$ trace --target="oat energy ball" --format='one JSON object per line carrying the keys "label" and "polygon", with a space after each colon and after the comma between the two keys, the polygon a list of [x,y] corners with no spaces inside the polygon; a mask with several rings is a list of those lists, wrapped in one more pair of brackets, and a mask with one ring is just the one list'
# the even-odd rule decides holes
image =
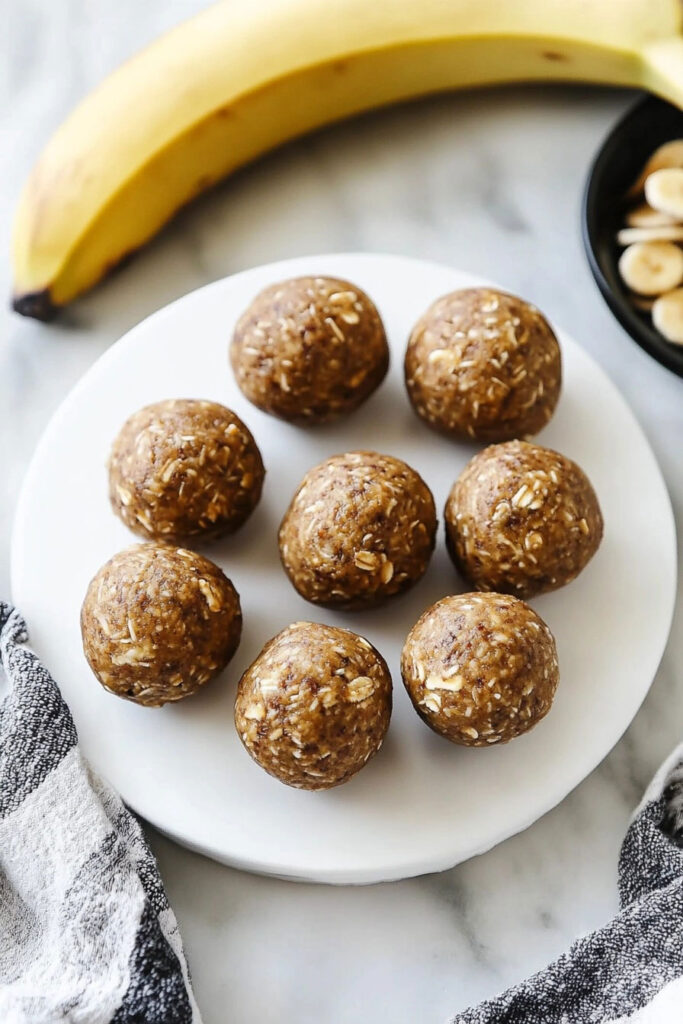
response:
{"label": "oat energy ball", "polygon": [[236,728],[248,753],[267,772],[287,785],[308,790],[323,790],[342,784],[362,768],[379,749],[388,728],[392,705],[392,682],[386,663],[377,650],[365,639],[347,630],[310,622],[296,622],[269,641],[239,682],[235,708]]}
{"label": "oat energy ball", "polygon": [[463,577],[478,589],[504,592],[526,597],[559,588],[575,578],[595,554],[602,539],[603,521],[597,497],[587,476],[573,461],[550,449],[521,441],[513,441],[486,448],[471,460],[452,488],[445,507],[447,546],[453,560]]}
{"label": "oat energy ball", "polygon": [[279,543],[282,563],[293,585],[302,597],[316,604],[347,609],[376,605],[410,588],[425,572],[433,549],[437,522],[432,494],[420,476],[404,462],[391,456],[365,451],[357,451],[331,457],[308,472],[296,492],[280,526]]}
{"label": "oat energy ball", "polygon": [[455,743],[470,746],[485,746],[508,741],[529,730],[543,718],[550,709],[558,683],[559,675],[555,641],[547,625],[528,605],[513,596],[488,593],[446,597],[427,610],[409,633],[402,652],[401,669],[405,686],[418,714],[433,730]]}
{"label": "oat energy ball", "polygon": [[236,325],[230,349],[230,359],[238,386],[251,402],[266,412],[295,423],[315,424],[349,413],[362,404],[382,382],[389,366],[389,350],[382,321],[373,303],[362,290],[347,281],[323,277],[300,277],[270,286],[258,294]]}
{"label": "oat energy ball", "polygon": [[238,594],[229,579],[209,560],[193,552],[156,543],[134,545],[118,553],[101,568],[89,585],[81,611],[81,627],[84,653],[93,672],[103,686],[113,694],[146,706],[157,706],[189,696],[223,669],[234,655],[240,640],[242,619]]}
{"label": "oat energy ball", "polygon": [[454,437],[499,441],[536,434],[548,423],[558,402],[561,384],[561,357],[558,342],[548,322],[535,307],[515,296],[487,288],[471,288],[454,292],[437,300],[417,322],[410,337],[405,358],[405,377],[408,394],[416,412],[429,426]]}
{"label": "oat energy ball", "polygon": [[109,461],[109,493],[113,510],[132,531],[146,538],[178,542],[192,538],[211,538],[237,530],[246,520],[260,499],[264,476],[264,467],[258,447],[247,427],[232,411],[213,401],[174,399],[143,407],[126,421],[114,442]]}

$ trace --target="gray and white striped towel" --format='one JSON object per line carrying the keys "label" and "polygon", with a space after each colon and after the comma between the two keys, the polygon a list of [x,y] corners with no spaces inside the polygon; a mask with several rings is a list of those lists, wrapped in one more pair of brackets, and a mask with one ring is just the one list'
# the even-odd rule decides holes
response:
{"label": "gray and white striped towel", "polygon": [[73,721],[53,679],[26,645],[27,637],[24,621],[16,611],[0,601],[0,656],[11,690],[0,707],[0,1023],[7,1024],[202,1024],[192,991],[179,932],[154,861],[139,826],[115,792],[90,769],[80,753]]}
{"label": "gray and white striped towel", "polygon": [[[200,1024],[175,918],[169,906],[154,861],[137,824],[115,793],[92,772],[79,752],[73,721],[54,681],[26,645],[26,627],[18,613],[0,602],[0,656],[12,690],[0,707],[0,1023],[9,1024]],[[456,1015],[455,1024],[683,1024],[683,750],[681,746],[659,770],[627,832],[619,861],[620,913],[610,924],[576,943],[568,953],[536,976],[481,1006]]]}
{"label": "gray and white striped towel", "polygon": [[490,1001],[453,1017],[452,1024],[653,1024],[683,1024],[683,745],[679,746],[657,772],[631,822],[623,843],[619,861],[620,913],[603,928],[577,941],[568,952],[541,972]]}

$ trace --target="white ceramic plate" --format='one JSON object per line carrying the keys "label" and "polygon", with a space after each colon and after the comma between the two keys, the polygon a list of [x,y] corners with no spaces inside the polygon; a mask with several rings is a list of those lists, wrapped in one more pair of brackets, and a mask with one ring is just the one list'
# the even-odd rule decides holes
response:
{"label": "white ceramic plate", "polygon": [[[411,411],[402,384],[402,354],[411,325],[433,299],[449,290],[482,282],[452,268],[384,255],[325,255],[261,266],[198,290],[148,318],[104,355],[65,400],[39,445],[25,481],[13,534],[13,598],[28,619],[33,645],[52,670],[72,710],[85,754],[135,811],[180,842],[235,866],[296,879],[366,883],[443,869],[484,850],[525,827],[556,804],[600,762],[630,723],[648,690],[665,646],[673,608],[675,584],[675,533],[669,499],[655,459],[637,423],[613,385],[576,343],[561,333],[565,382],[557,414],[538,440],[578,460],[593,480],[605,516],[605,541],[591,564],[571,586],[532,602],[556,635],[562,679],[552,712],[534,731],[503,748],[461,749],[434,735],[414,714],[400,681],[399,654],[406,632],[429,603],[463,588],[447,557],[440,526],[437,549],[425,578],[406,596],[387,607],[360,615],[319,610],[298,598],[279,566],[276,529],[297,483],[308,468],[330,454],[363,446],[394,454],[416,467],[432,488],[440,511],[450,486],[476,447],[443,440],[425,428]],[[109,511],[105,467],[109,445],[126,417],[143,404],[170,397],[203,397],[227,403],[247,422],[261,448],[268,473],[263,498],[251,520],[236,536],[203,549],[230,575],[241,595],[245,626],[241,648],[223,675],[186,703],[148,710],[108,695],[93,678],[80,649],[79,610],[89,579],[114,552],[136,540]],[[356,777],[339,789],[314,794],[288,789],[259,770],[243,749],[233,728],[232,711],[236,682],[267,640],[292,620],[325,620],[364,633],[387,658],[396,684],[392,725],[381,753]],[[261,286],[286,277],[314,273],[344,276],[367,290],[382,311],[392,348],[392,370],[382,387],[360,411],[337,425],[308,430],[288,426],[256,410],[239,393],[227,364],[227,347],[234,321]]]}

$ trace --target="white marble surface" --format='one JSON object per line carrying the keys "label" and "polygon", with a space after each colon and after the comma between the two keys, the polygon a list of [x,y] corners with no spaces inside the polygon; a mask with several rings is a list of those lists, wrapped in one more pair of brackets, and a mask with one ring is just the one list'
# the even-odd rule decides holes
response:
{"label": "white marble surface", "polygon": [[[8,590],[8,550],[13,506],[30,454],[48,418],[71,385],[106,347],[142,317],[194,287],[247,266],[291,255],[338,250],[390,251],[443,260],[487,276],[534,300],[593,354],[626,394],[657,453],[671,491],[680,530],[683,526],[683,383],[640,352],[612,319],[592,283],[578,234],[580,197],[589,161],[604,132],[632,98],[624,93],[565,88],[513,88],[443,97],[374,115],[302,141],[257,163],[187,211],[135,262],[70,310],[60,323],[47,327],[0,310],[0,593]],[[683,722],[683,608],[679,600],[672,638],[650,695],[627,735],[599,768],[563,804],[526,832],[473,861],[436,876],[364,889],[339,890],[252,877],[186,852],[152,831],[150,837],[182,928],[205,1023],[328,1024],[389,1019],[398,1024],[431,1023],[540,967],[575,937],[606,920],[616,908],[615,869],[619,846],[629,815],[653,769],[679,738]],[[13,204],[24,176],[42,143],[80,95],[108,70],[164,28],[202,6],[197,0],[89,0],[4,0],[0,44],[0,225],[7,240]],[[10,290],[7,258],[0,263],[0,293]]]}

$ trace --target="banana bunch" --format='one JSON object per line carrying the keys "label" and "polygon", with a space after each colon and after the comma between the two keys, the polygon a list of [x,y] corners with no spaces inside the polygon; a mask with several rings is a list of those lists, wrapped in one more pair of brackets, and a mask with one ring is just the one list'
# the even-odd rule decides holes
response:
{"label": "banana bunch", "polygon": [[20,313],[45,319],[104,276],[114,266],[149,240],[179,207],[241,165],[274,146],[314,128],[373,107],[457,87],[502,82],[546,80],[585,81],[643,87],[683,106],[683,37],[681,0],[374,0],[223,0],[164,36],[109,77],[83,101],[49,141],[27,181],[18,205],[13,238],[14,308]]}

